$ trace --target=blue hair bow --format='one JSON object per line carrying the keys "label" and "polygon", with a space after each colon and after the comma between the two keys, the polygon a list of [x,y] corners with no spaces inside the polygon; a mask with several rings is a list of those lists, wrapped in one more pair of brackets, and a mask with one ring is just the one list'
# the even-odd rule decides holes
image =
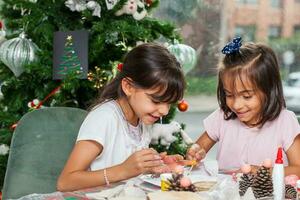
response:
{"label": "blue hair bow", "polygon": [[223,50],[222,48],[222,53],[227,55],[230,54],[235,53],[233,52],[238,52],[240,47],[242,46],[241,40],[243,39],[241,37],[237,37],[235,38],[234,38],[232,42],[230,42],[224,46]]}

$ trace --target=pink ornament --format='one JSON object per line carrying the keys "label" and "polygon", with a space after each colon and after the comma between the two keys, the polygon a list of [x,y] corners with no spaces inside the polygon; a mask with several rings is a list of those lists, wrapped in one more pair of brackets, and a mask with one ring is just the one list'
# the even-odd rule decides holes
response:
{"label": "pink ornament", "polygon": [[191,184],[191,180],[187,177],[182,177],[180,180],[180,186],[183,187],[189,187]]}
{"label": "pink ornament", "polygon": [[246,164],[242,166],[241,169],[242,173],[247,174],[251,172],[251,166],[248,164]]}
{"label": "pink ornament", "polygon": [[296,183],[299,178],[297,175],[288,175],[290,176],[286,176],[285,179],[285,184],[288,185],[292,185],[294,188],[296,185]]}
{"label": "pink ornament", "polygon": [[267,168],[271,168],[272,166],[272,160],[271,159],[267,159],[263,161],[263,166]]}

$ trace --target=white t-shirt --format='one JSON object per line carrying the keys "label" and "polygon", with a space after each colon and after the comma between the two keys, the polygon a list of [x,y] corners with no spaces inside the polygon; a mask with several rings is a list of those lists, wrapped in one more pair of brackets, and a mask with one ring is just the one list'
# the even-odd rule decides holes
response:
{"label": "white t-shirt", "polygon": [[138,126],[134,127],[127,122],[121,108],[117,102],[113,100],[104,103],[94,108],[87,116],[81,125],[77,139],[77,141],[86,140],[91,140],[97,142],[103,146],[103,150],[101,154],[91,163],[90,170],[93,171],[116,165],[121,163],[127,159],[130,155],[136,151],[144,148],[148,148],[151,140],[150,136],[151,126],[147,126],[140,122]]}

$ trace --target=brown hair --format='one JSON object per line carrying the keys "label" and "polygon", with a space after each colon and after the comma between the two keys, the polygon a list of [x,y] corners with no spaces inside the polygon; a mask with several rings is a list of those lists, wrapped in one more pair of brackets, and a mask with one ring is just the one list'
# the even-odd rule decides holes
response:
{"label": "brown hair", "polygon": [[230,110],[226,103],[226,97],[223,83],[225,74],[230,76],[239,78],[243,84],[241,76],[246,75],[248,80],[252,83],[254,87],[263,93],[263,99],[261,99],[261,114],[260,119],[256,125],[263,126],[267,121],[271,121],[277,118],[282,110],[285,106],[285,102],[283,94],[282,86],[277,58],[273,50],[269,47],[263,44],[247,43],[240,48],[239,51],[229,54],[227,54],[219,65],[218,72],[218,81],[217,96],[220,107],[224,112],[226,120],[233,119],[237,117],[235,113]]}
{"label": "brown hair", "polygon": [[106,85],[99,98],[94,105],[98,104],[110,99],[117,99],[125,96],[125,95],[121,87],[121,82],[123,78],[129,78],[134,86],[138,88],[145,89],[159,88],[163,90],[162,94],[153,96],[153,99],[160,102],[174,103],[183,98],[185,86],[185,79],[180,65],[176,58],[164,47],[160,45],[152,43],[145,43],[132,49],[125,57],[122,69],[113,80]]}

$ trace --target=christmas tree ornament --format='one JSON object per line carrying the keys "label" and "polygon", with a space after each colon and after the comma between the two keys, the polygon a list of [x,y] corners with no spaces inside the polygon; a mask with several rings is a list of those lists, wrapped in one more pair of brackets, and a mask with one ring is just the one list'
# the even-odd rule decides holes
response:
{"label": "christmas tree ornament", "polygon": [[1,88],[2,90],[2,87],[3,83],[0,83],[0,100],[3,99],[3,94]]}
{"label": "christmas tree ornament", "polygon": [[193,48],[189,46],[184,44],[179,44],[176,40],[175,43],[169,46],[168,45],[168,50],[174,55],[182,66],[183,70],[184,73],[186,74],[191,70],[193,69],[196,63],[197,59],[196,52]]}
{"label": "christmas tree ornament", "polygon": [[13,132],[14,131],[18,124],[18,122],[15,123],[10,126],[10,128]]}
{"label": "christmas tree ornament", "polygon": [[253,193],[255,197],[255,198],[272,197],[273,195],[273,189],[272,176],[269,168],[263,166],[258,169],[258,170],[255,177],[254,178],[252,186]]}
{"label": "christmas tree ornament", "polygon": [[123,63],[119,63],[117,66],[117,70],[120,72],[121,72],[123,67]]}
{"label": "christmas tree ornament", "polygon": [[[167,190],[170,191],[187,191],[196,192],[197,190],[196,186],[193,184],[192,184],[190,180],[182,174],[174,174],[176,173],[172,174],[172,178],[170,179],[168,179],[168,185]],[[183,181],[180,180],[184,179],[183,180]]]}
{"label": "christmas tree ornament", "polygon": [[71,11],[76,11],[80,12],[86,9],[86,0],[67,0],[65,3],[65,5],[69,8],[70,8]]}
{"label": "christmas tree ornament", "polygon": [[296,199],[297,193],[297,192],[294,186],[288,184],[286,185],[285,186],[285,198],[288,199]]}
{"label": "christmas tree ornament", "polygon": [[188,105],[187,101],[183,100],[179,102],[177,106],[178,109],[182,112],[184,112],[188,110]]}
{"label": "christmas tree ornament", "polygon": [[145,4],[149,7],[152,5],[153,1],[151,0],[145,0]]}
{"label": "christmas tree ornament", "polygon": [[100,4],[94,1],[88,1],[87,6],[88,9],[94,12],[91,14],[94,16],[96,16],[100,18],[101,16],[101,6],[99,5]]}
{"label": "christmas tree ornament", "polygon": [[38,107],[38,106],[40,102],[38,99],[35,99],[33,100],[29,102],[28,102],[27,106],[28,106],[30,111],[32,111],[39,108]]}
{"label": "christmas tree ornament", "polygon": [[61,62],[60,62],[57,74],[62,77],[63,77],[69,74],[70,73],[74,73],[78,74],[79,78],[81,76],[83,72],[83,68],[81,66],[79,58],[75,51],[75,48],[73,43],[73,39],[72,35],[68,35],[66,41],[65,45],[64,50],[63,56],[61,58]]}
{"label": "christmas tree ornament", "polygon": [[95,1],[91,0],[68,0],[64,2],[67,8],[68,7],[71,11],[75,11],[80,12],[85,10],[88,9],[94,12],[91,14],[100,18],[101,16],[101,8],[100,4]]}
{"label": "christmas tree ornament", "polygon": [[5,41],[6,40],[5,35],[6,37],[6,31],[4,29],[3,23],[4,22],[0,21],[0,46],[1,44],[1,43]]}
{"label": "christmas tree ornament", "polygon": [[27,39],[25,33],[20,33],[19,37],[8,40],[2,43],[0,50],[0,59],[3,63],[9,67],[16,77],[20,76],[24,70],[24,66],[25,66],[31,63],[37,59],[36,54],[38,47],[31,40]]}
{"label": "christmas tree ornament", "polygon": [[7,154],[8,154],[9,150],[9,146],[8,146],[5,144],[1,144],[0,147],[0,155],[3,156]]}
{"label": "christmas tree ornament", "polygon": [[94,83],[93,87],[97,89],[103,88],[102,87],[112,78],[112,74],[108,71],[107,70],[103,70],[96,66],[95,68],[95,72],[89,72],[88,75],[88,80]]}
{"label": "christmas tree ornament", "polygon": [[144,3],[139,0],[128,0],[123,6],[122,8],[115,13],[116,16],[120,16],[124,14],[132,15],[135,20],[142,20],[147,14],[147,9],[146,11]]}
{"label": "christmas tree ornament", "polygon": [[243,173],[238,182],[239,184],[239,193],[241,197],[245,195],[246,191],[252,186],[254,180],[254,176],[251,172],[251,166],[249,165],[244,165],[243,167],[242,165],[242,169],[241,167]]}
{"label": "christmas tree ornament", "polygon": [[109,10],[113,9],[113,7],[120,1],[118,0],[105,0],[107,9]]}

